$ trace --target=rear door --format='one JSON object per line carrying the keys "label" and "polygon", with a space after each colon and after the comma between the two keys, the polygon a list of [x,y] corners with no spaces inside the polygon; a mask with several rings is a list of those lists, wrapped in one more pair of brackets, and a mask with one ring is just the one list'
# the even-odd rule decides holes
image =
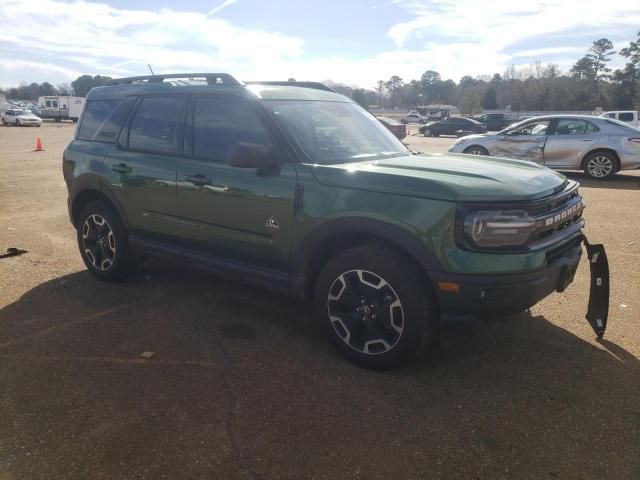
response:
{"label": "rear door", "polygon": [[105,169],[109,176],[110,187],[125,209],[132,233],[141,235],[148,239],[171,240],[179,237],[180,229],[177,216],[176,175],[178,160],[183,151],[185,96],[150,96],[139,98],[127,123],[128,128],[123,129],[118,139],[118,144],[113,146],[105,158]]}
{"label": "rear door", "polygon": [[[195,260],[211,261],[211,257],[244,263],[284,272],[288,267],[296,178],[295,166],[286,160],[283,152],[278,149],[264,113],[255,104],[236,96],[216,94],[207,96],[195,96],[190,100],[187,117],[187,136],[185,147],[189,152],[188,157],[180,160],[178,168],[178,207],[187,247],[186,255]],[[235,143],[249,143],[263,145],[282,161],[279,168],[266,172],[251,168],[232,167],[226,163],[227,151]]]}
{"label": "rear door", "polygon": [[547,137],[547,132],[552,121],[548,119],[529,122],[514,129],[510,129],[502,134],[498,134],[495,142],[492,148],[490,148],[490,153],[495,156],[527,160],[541,164],[545,161],[543,154]]}
{"label": "rear door", "polygon": [[597,141],[600,135],[599,130],[594,124],[583,119],[567,119],[558,119],[547,138],[544,150],[544,164],[552,168],[557,168],[579,169],[581,161],[584,156],[592,147]]}

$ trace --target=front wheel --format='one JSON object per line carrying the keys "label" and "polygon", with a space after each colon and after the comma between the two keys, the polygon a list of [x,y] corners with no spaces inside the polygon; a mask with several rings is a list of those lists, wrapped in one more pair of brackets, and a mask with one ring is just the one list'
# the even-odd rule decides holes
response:
{"label": "front wheel", "polygon": [[585,159],[584,168],[585,174],[590,178],[598,180],[602,180],[610,178],[615,174],[618,169],[618,159],[610,153],[606,152],[594,152]]}
{"label": "front wheel", "polygon": [[89,271],[97,277],[103,280],[120,280],[128,276],[133,270],[133,256],[128,243],[127,233],[118,215],[108,206],[100,201],[94,201],[85,206],[80,215],[77,225],[77,239],[82,258]]}
{"label": "front wheel", "polygon": [[21,124],[19,120],[16,120],[16,127],[21,127]]}
{"label": "front wheel", "polygon": [[463,153],[472,155],[476,155],[489,156],[489,152],[483,147],[479,146],[471,146],[467,148],[466,148]]}
{"label": "front wheel", "polygon": [[337,255],[324,267],[318,278],[315,295],[316,310],[334,347],[344,356],[356,364],[373,369],[387,369],[399,366],[416,357],[433,336],[438,320],[436,302],[427,280],[409,259],[386,248],[371,245],[351,248]]}

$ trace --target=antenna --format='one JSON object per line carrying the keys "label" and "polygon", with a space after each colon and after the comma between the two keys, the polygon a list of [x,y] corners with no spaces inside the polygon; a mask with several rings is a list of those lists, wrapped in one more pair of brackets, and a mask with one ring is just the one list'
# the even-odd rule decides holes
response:
{"label": "antenna", "polygon": [[150,64],[148,64],[148,67],[152,75],[155,75]]}

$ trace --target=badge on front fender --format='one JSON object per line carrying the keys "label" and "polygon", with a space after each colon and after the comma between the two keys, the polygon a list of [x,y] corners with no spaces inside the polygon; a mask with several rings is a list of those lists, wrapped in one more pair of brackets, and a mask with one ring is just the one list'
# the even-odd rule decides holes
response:
{"label": "badge on front fender", "polygon": [[609,275],[609,267],[604,245],[600,244],[593,245],[588,242],[587,237],[583,235],[584,244],[587,251],[591,275],[591,279],[588,309],[586,316],[587,320],[599,338],[603,338],[607,325],[610,292]]}

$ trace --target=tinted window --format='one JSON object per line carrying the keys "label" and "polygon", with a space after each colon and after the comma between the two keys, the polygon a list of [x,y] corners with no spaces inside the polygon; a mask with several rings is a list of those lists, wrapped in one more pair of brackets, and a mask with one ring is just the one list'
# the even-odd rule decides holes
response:
{"label": "tinted window", "polygon": [[203,97],[195,99],[193,144],[195,156],[221,162],[225,161],[229,147],[233,144],[243,142],[263,145],[269,147],[268,135],[256,114],[249,104],[238,98],[219,95],[221,96]]}
{"label": "tinted window", "polygon": [[183,111],[184,99],[177,97],[151,97],[143,99],[131,123],[129,138],[129,148],[164,153],[175,153],[181,150],[178,144],[178,133]]}
{"label": "tinted window", "polygon": [[78,139],[84,140],[114,143],[131,107],[134,102],[133,98],[120,101],[91,101],[87,102],[78,133]]}
{"label": "tinted window", "polygon": [[46,107],[49,108],[51,107],[51,102],[50,100],[46,100]]}
{"label": "tinted window", "polygon": [[619,114],[619,120],[626,122],[630,122],[634,120],[634,116],[632,112],[623,112]]}
{"label": "tinted window", "polygon": [[566,135],[585,134],[587,126],[587,122],[583,120],[566,119],[559,120],[555,130],[555,135]]}

